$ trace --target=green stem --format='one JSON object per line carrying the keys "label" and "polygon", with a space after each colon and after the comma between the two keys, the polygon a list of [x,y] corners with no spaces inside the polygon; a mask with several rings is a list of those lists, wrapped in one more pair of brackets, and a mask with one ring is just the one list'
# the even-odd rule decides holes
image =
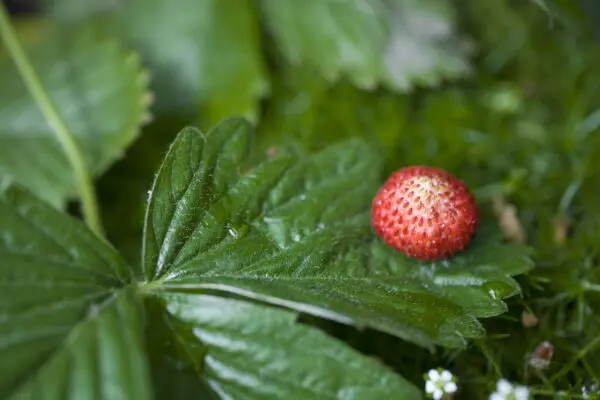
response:
{"label": "green stem", "polygon": [[70,164],[75,177],[82,206],[82,210],[85,222],[97,235],[102,236],[102,227],[99,215],[94,185],[81,151],[73,135],[60,115],[54,103],[48,94],[34,68],[20,45],[10,21],[4,4],[0,1],[0,34],[27,88],[54,132]]}
{"label": "green stem", "polygon": [[575,355],[568,363],[564,365],[562,369],[561,369],[550,378],[547,383],[551,384],[561,377],[567,374],[579,360],[583,358],[592,350],[596,347],[600,345],[600,337],[597,337],[594,339],[578,352]]}
{"label": "green stem", "polygon": [[483,342],[484,341],[476,341],[475,343],[476,345],[487,360],[492,366],[497,376],[499,377],[503,376],[500,368],[496,363],[489,351],[488,349]]}

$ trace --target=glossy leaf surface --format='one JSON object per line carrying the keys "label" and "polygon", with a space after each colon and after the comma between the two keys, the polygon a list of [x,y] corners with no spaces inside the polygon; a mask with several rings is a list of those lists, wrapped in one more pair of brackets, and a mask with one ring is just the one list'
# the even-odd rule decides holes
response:
{"label": "glossy leaf surface", "polygon": [[[165,293],[161,296],[167,303],[167,308],[174,316],[190,325],[194,337],[208,349],[204,358],[191,360],[195,364],[202,365],[203,373],[210,387],[224,399],[237,398],[264,400],[325,398],[351,400],[356,399],[418,399],[422,396],[416,387],[374,360],[359,354],[342,343],[313,328],[297,323],[295,312],[254,304],[250,302],[207,295]],[[187,354],[194,354],[195,350],[192,342],[179,342]]]}

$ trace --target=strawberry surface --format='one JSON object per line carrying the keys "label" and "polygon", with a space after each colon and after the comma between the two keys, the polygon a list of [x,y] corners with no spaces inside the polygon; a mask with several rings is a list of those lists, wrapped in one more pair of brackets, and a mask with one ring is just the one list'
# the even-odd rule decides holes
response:
{"label": "strawberry surface", "polygon": [[436,260],[450,257],[467,246],[476,232],[479,219],[479,215],[475,198],[464,183],[444,170],[426,166],[409,166],[395,172],[385,183],[374,198],[372,206],[372,224],[378,236],[395,249],[420,260]]}

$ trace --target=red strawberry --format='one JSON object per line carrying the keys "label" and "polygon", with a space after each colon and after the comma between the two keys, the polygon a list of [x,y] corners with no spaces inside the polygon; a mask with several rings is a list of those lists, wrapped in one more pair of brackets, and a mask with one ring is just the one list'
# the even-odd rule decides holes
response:
{"label": "red strawberry", "polygon": [[395,172],[385,183],[374,198],[372,208],[372,223],[378,236],[395,249],[420,260],[435,260],[449,257],[466,247],[471,240],[477,228],[479,215],[475,199],[465,184],[449,173],[440,169],[424,166],[409,166]]}

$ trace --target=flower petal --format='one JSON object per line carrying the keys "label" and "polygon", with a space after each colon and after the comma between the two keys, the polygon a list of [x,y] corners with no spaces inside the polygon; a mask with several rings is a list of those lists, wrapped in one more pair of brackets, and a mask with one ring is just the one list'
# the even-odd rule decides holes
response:
{"label": "flower petal", "polygon": [[429,379],[434,382],[440,379],[440,375],[438,371],[434,369],[431,369],[428,373]]}
{"label": "flower petal", "polygon": [[433,399],[435,400],[439,400],[443,397],[444,393],[443,391],[439,390],[438,390],[433,393]]}
{"label": "flower petal", "polygon": [[448,382],[444,384],[443,388],[445,392],[449,394],[454,393],[457,391],[457,384],[454,382]]}
{"label": "flower petal", "polygon": [[516,400],[528,400],[529,398],[529,390],[527,387],[521,386],[519,387],[517,387],[514,391],[514,396]]}
{"label": "flower petal", "polygon": [[448,382],[451,381],[453,376],[452,373],[446,370],[445,370],[441,373],[440,377],[444,382]]}
{"label": "flower petal", "polygon": [[438,390],[436,386],[433,382],[428,380],[429,381],[426,381],[425,389],[426,393],[432,393]]}
{"label": "flower petal", "polygon": [[513,386],[509,381],[505,379],[502,379],[497,382],[497,391],[499,394],[508,395],[512,393],[513,391]]}
{"label": "flower petal", "polygon": [[490,395],[489,400],[506,400],[506,396],[504,394],[500,394],[500,393],[495,392]]}

